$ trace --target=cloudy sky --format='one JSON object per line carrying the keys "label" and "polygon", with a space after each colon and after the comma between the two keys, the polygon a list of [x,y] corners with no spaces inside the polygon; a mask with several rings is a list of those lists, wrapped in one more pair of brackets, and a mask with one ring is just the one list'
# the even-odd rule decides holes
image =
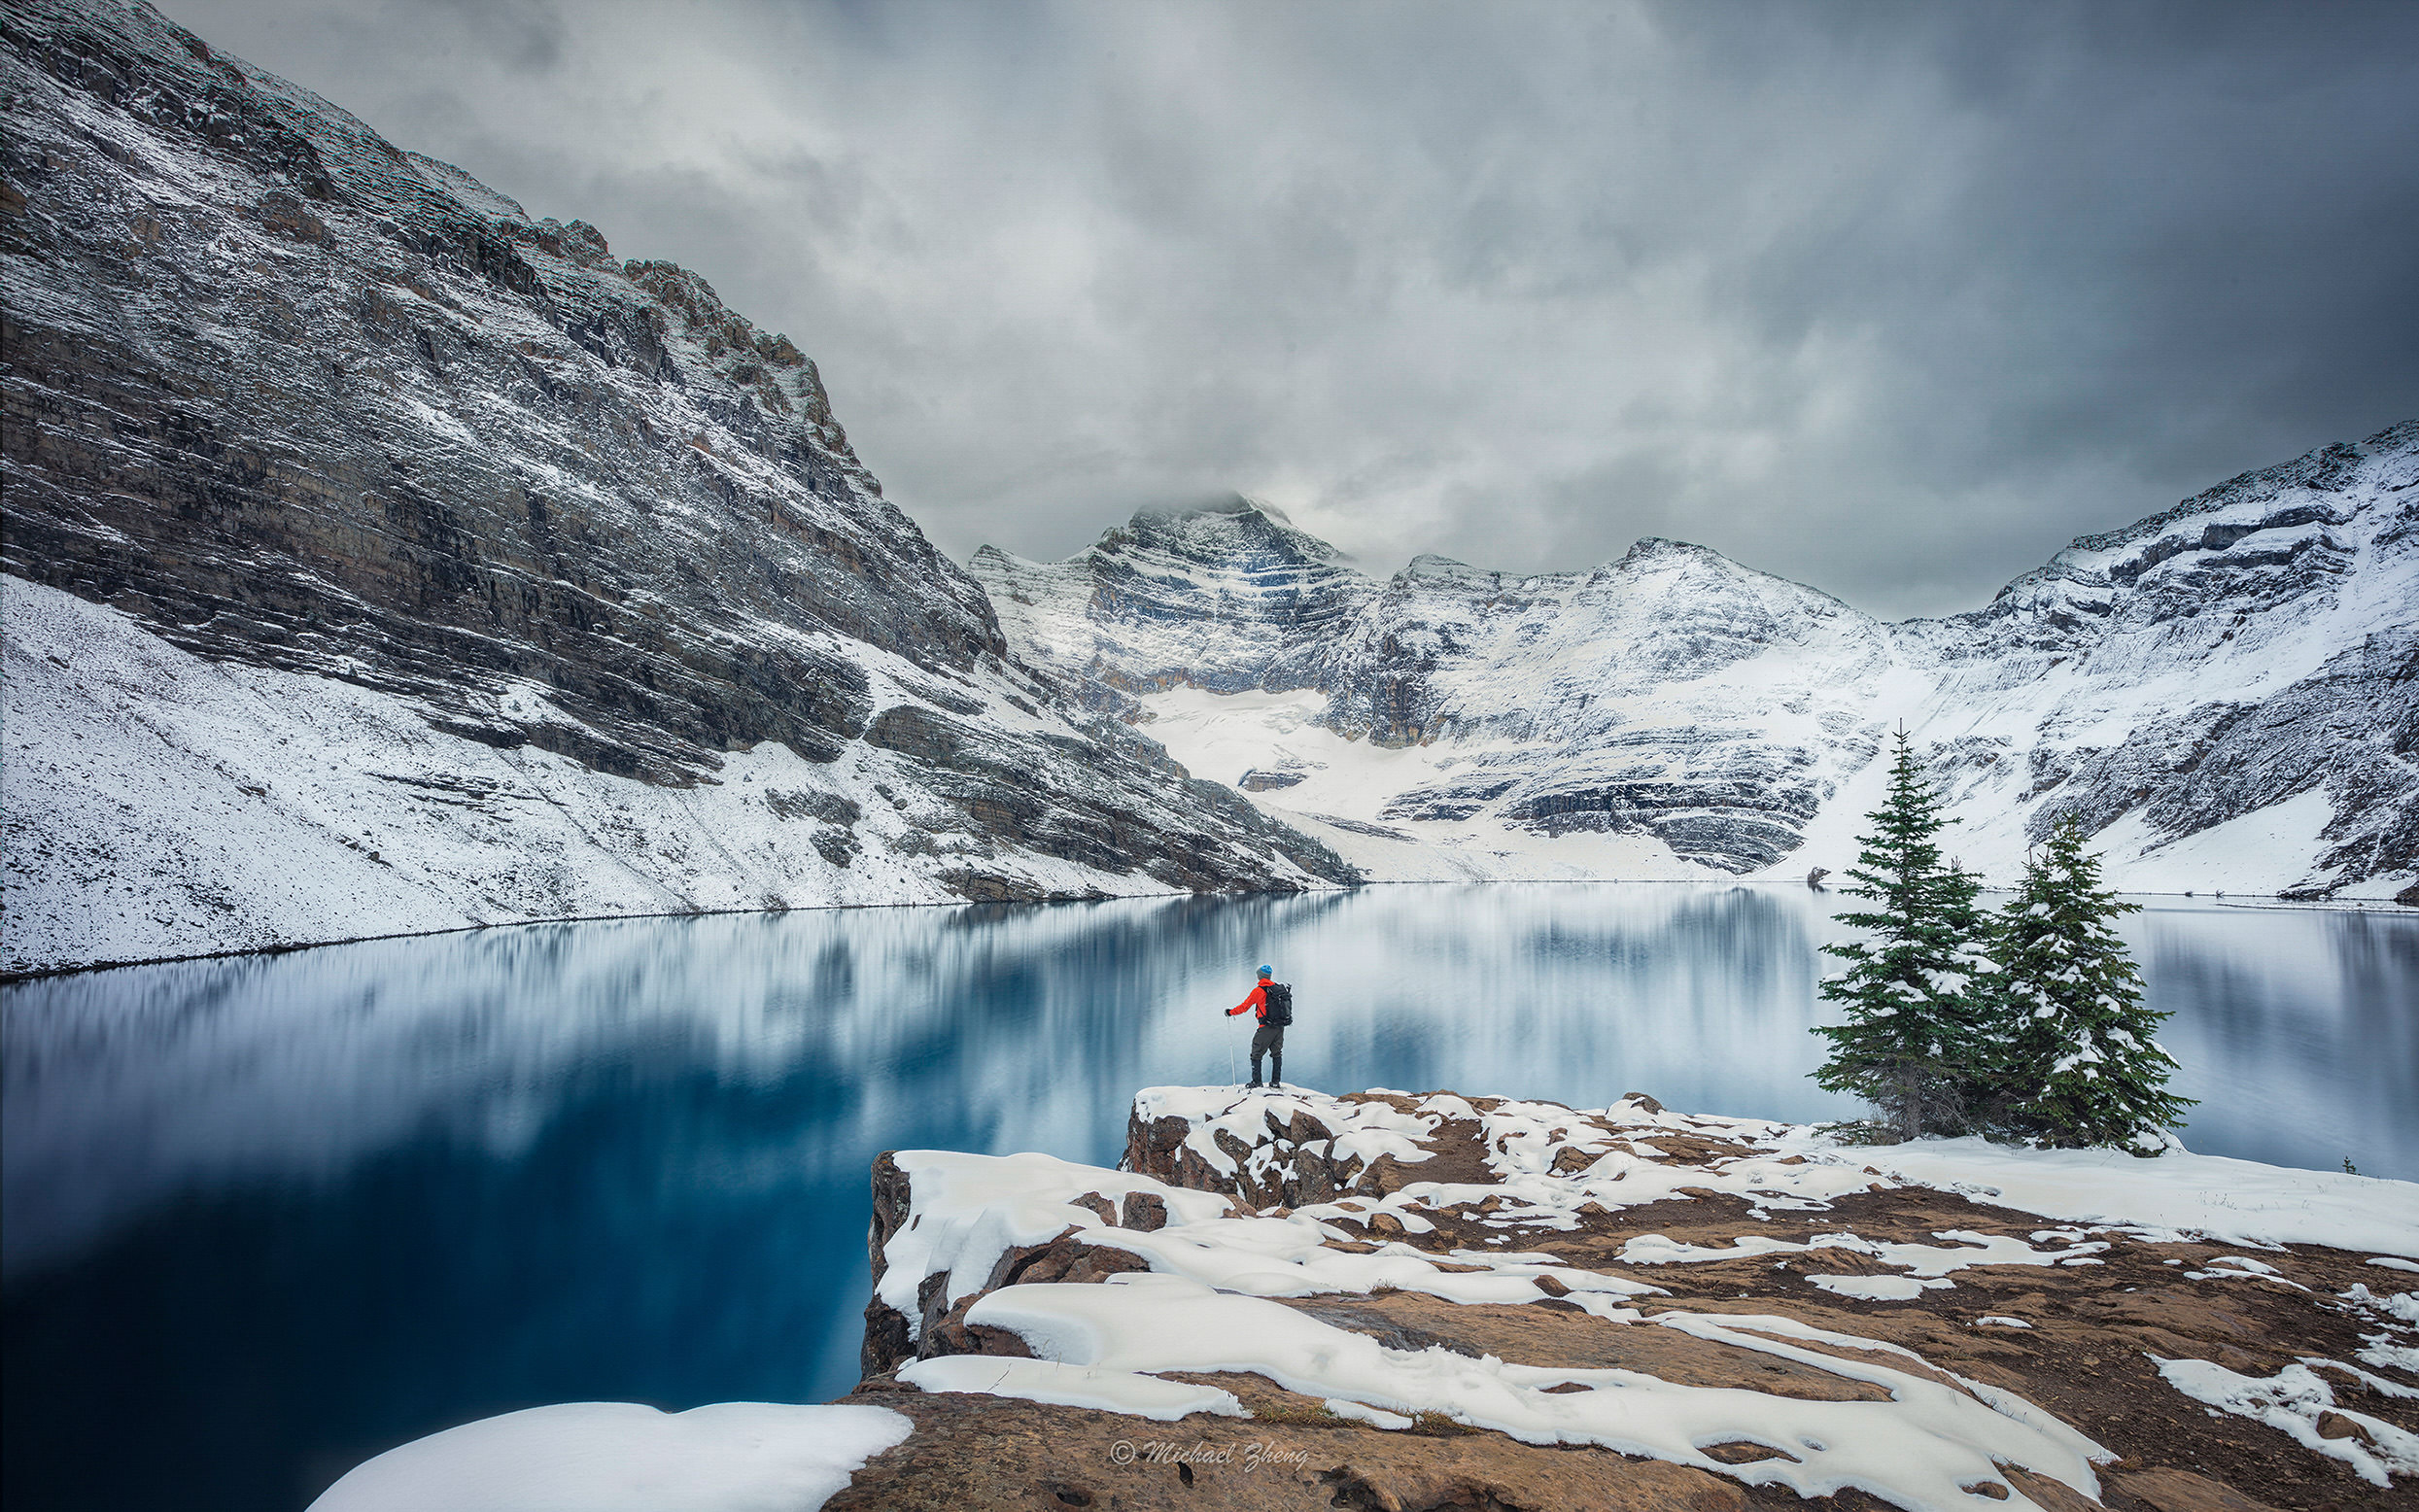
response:
{"label": "cloudy sky", "polygon": [[622,257],[671,258],[704,274],[733,307],[813,354],[861,455],[944,547],[1065,556],[1136,508],[1238,491],[1272,499],[1379,571],[1426,550],[1509,569],[1592,567],[1645,533],[1690,538],[1889,616],[1971,606],[2078,533],[2126,523],[2234,473],[2419,414],[2419,5],[1688,4],[614,4],[605,0],[163,0],[170,17],[551,217],[591,221]]}

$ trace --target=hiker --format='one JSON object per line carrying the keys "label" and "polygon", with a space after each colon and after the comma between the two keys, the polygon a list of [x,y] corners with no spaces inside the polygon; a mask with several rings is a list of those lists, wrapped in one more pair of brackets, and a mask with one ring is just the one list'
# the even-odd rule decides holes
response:
{"label": "hiker", "polygon": [[1292,1021],[1292,987],[1272,981],[1273,968],[1264,964],[1259,968],[1257,986],[1241,1004],[1226,1012],[1231,1017],[1249,1010],[1256,1011],[1259,1025],[1251,1045],[1252,1079],[1246,1089],[1261,1087],[1261,1063],[1263,1055],[1269,1056],[1268,1085],[1273,1088],[1281,1083],[1284,1030]]}

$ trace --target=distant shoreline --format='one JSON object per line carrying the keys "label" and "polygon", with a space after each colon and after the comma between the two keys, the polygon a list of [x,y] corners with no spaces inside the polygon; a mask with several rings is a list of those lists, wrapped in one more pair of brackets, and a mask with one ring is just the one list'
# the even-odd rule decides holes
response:
{"label": "distant shoreline", "polygon": [[[1109,903],[1150,898],[1206,897],[1236,898],[1412,886],[1687,885],[1717,887],[1775,886],[1805,889],[1804,880],[1780,878],[1566,878],[1412,879],[1365,881],[1352,887],[1325,886],[1247,892],[1188,893],[1174,890],[1052,900],[810,904],[767,909],[709,909],[550,916],[464,925],[441,929],[400,931],[224,950],[115,960],[0,973],[0,988],[66,977],[148,966],[286,954],[351,945],[551,925],[874,910],[1056,907],[1079,903]],[[2124,896],[2190,900],[2211,906],[2273,911],[2324,911],[2419,918],[2419,910],[2387,899],[2286,900],[2278,895],[2136,891]],[[1839,886],[1822,885],[1811,890],[1840,893]],[[2011,889],[1985,887],[1987,893]]]}

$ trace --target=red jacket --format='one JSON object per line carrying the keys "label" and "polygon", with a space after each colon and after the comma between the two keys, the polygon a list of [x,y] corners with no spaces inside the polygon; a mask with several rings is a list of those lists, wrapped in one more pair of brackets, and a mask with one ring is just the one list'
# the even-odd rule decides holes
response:
{"label": "red jacket", "polygon": [[1256,1017],[1264,1023],[1266,1013],[1266,1001],[1264,989],[1266,980],[1257,985],[1242,1003],[1227,1012],[1227,1016],[1233,1016],[1250,1010],[1256,1011]]}

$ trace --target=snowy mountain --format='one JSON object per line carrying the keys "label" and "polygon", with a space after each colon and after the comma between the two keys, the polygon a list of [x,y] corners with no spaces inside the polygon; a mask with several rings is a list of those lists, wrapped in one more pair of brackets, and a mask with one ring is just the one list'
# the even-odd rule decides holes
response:
{"label": "snowy mountain", "polygon": [[0,209],[0,296],[5,296],[5,649],[6,966],[20,970],[561,915],[1299,885],[1353,879],[1339,859],[1215,784],[1192,780],[1152,740],[1078,705],[1065,683],[1016,661],[981,588],[934,550],[851,452],[811,360],[723,306],[704,280],[670,263],[616,260],[595,227],[538,220],[449,166],[394,148],[338,108],[212,50],[143,4],[5,0],[0,40],[8,148]]}
{"label": "snowy mountain", "polygon": [[1852,862],[1859,820],[1879,795],[1881,742],[1903,721],[1953,797],[1952,847],[1995,881],[2011,880],[2028,844],[2070,811],[2097,834],[2119,881],[2130,887],[2390,896],[2419,876],[2419,421],[2226,483],[2124,530],[2084,538],[1971,614],[1884,625],[1825,595],[1682,543],[1648,538],[1595,572],[1516,575],[1426,556],[1379,583],[1266,507],[1240,500],[1175,515],[1145,513],[1066,563],[1035,564],[986,546],[972,562],[1020,654],[1099,686],[1092,702],[1145,725],[1194,772],[1242,786],[1269,812],[1325,836],[1375,877],[1792,876]]}

